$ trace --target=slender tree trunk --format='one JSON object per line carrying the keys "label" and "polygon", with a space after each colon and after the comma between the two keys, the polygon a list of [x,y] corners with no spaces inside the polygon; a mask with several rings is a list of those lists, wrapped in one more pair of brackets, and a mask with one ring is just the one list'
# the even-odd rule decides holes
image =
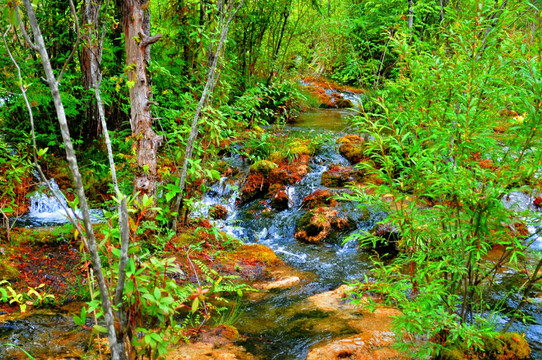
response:
{"label": "slender tree trunk", "polygon": [[148,0],[122,0],[123,26],[125,38],[126,58],[131,109],[131,117],[130,122],[132,133],[136,143],[137,170],[134,179],[134,191],[141,195],[155,196],[157,183],[157,150],[162,142],[162,136],[158,136],[153,129],[153,119],[151,114],[152,96],[150,81],[147,71],[147,64],[150,59],[150,45],[159,40],[161,34],[150,37],[150,17]]}
{"label": "slender tree trunk", "polygon": [[47,50],[30,0],[22,0],[26,10],[32,30],[34,42],[30,39],[25,30],[21,19],[17,10],[17,15],[21,30],[26,40],[32,48],[40,54],[42,64],[54,103],[69,166],[71,172],[73,177],[83,219],[87,241],[88,250],[90,254],[94,271],[96,275],[101,298],[111,351],[112,360],[120,360],[125,358],[124,354],[119,347],[117,340],[115,326],[115,322],[108,289],[103,273],[94,233],[92,226],[89,209],[78,165],[70,135],[64,107],[60,95],[58,81],[54,74]]}
{"label": "slender tree trunk", "polygon": [[[80,58],[81,69],[83,78],[83,85],[87,91],[95,88],[94,82],[97,77],[97,73],[101,74],[99,70],[103,50],[99,26],[99,15],[102,4],[102,0],[86,1],[82,11],[82,21],[84,28],[83,34],[84,40]],[[84,127],[89,138],[96,139],[101,131],[97,104],[94,100],[91,100],[87,110],[86,122]],[[102,80],[98,78],[98,83]]]}
{"label": "slender tree trunk", "polygon": [[[127,199],[125,195],[121,193],[119,189],[111,141],[109,136],[103,103],[101,96],[100,87],[102,76],[101,70],[99,66],[101,59],[101,55],[103,40],[103,34],[105,34],[105,27],[100,31],[97,23],[88,24],[89,29],[93,29],[92,36],[86,35],[84,48],[91,49],[97,48],[97,52],[91,51],[89,55],[94,59],[90,64],[89,82],[94,90],[97,114],[103,135],[107,151],[112,180],[116,195],[120,202],[118,206],[121,246],[119,261],[118,281],[115,290],[114,299],[113,303],[117,308],[117,313],[121,327],[118,328],[117,337],[120,352],[126,353],[125,340],[129,343],[129,339],[126,339],[127,319],[123,306],[122,298],[124,291],[124,287],[126,274],[125,269],[128,262],[128,251],[130,239],[129,233],[128,218]],[[95,9],[99,4],[93,0],[86,0],[85,11],[94,14],[94,11],[99,12],[99,6],[97,10]],[[94,19],[97,21],[99,13],[96,13]]]}
{"label": "slender tree trunk", "polygon": [[291,12],[291,1],[284,10],[282,14],[283,21],[277,44],[273,52],[271,64],[271,70],[269,76],[267,80],[267,86],[271,83],[272,78],[276,75],[277,67],[276,69],[278,56],[286,28]]}
{"label": "slender tree trunk", "polygon": [[228,11],[223,13],[221,17],[221,34],[219,43],[213,59],[213,63],[210,66],[206,84],[197,107],[191,127],[191,131],[188,138],[185,153],[184,161],[179,180],[179,191],[172,211],[177,214],[172,222],[172,227],[175,231],[177,228],[178,220],[181,216],[180,212],[185,186],[188,164],[192,157],[194,146],[194,142],[198,134],[198,121],[203,107],[207,104],[208,98],[210,95],[210,89],[214,88],[214,84],[216,81],[216,69],[219,56],[225,43],[229,28],[231,22],[245,1],[241,0],[237,7],[234,9],[234,2],[231,2],[228,7]]}

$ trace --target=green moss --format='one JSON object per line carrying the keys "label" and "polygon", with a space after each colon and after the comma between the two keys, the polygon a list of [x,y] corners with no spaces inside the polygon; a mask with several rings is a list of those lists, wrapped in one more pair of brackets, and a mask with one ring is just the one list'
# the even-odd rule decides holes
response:
{"label": "green moss", "polygon": [[0,261],[0,280],[7,280],[18,279],[21,275],[18,269],[6,263],[6,259],[5,258]]}
{"label": "green moss", "polygon": [[289,150],[291,155],[295,157],[303,155],[310,155],[314,152],[314,148],[311,147],[311,143],[310,139],[294,139],[289,145]]}
{"label": "green moss", "polygon": [[197,237],[194,234],[186,232],[183,232],[177,235],[177,244],[181,246],[189,245],[197,243],[199,241]]}
{"label": "green moss", "polygon": [[277,164],[271,161],[265,160],[260,160],[251,165],[250,170],[254,172],[259,172],[264,174],[268,174],[271,170],[277,168],[278,166]]}
{"label": "green moss", "polygon": [[252,244],[248,245],[242,245],[238,247],[235,251],[230,253],[226,255],[226,259],[235,263],[243,262],[246,263],[252,263],[257,262],[266,265],[282,265],[283,263],[270,248],[264,245],[258,244]]}
{"label": "green moss", "polygon": [[365,151],[364,141],[362,137],[358,135],[347,135],[336,140],[339,145],[339,152],[351,162],[354,163],[358,163],[364,159],[364,149]]}

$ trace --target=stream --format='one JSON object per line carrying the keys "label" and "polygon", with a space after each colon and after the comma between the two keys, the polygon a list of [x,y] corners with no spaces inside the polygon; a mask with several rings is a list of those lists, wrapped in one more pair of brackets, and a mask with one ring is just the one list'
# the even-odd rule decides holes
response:
{"label": "stream", "polygon": [[[306,210],[300,209],[303,198],[321,188],[321,175],[332,164],[348,165],[348,161],[337,153],[332,139],[329,145],[323,146],[311,160],[309,174],[299,182],[286,188],[290,201],[286,210],[272,212],[267,216],[254,217],[248,215],[261,199],[256,199],[240,207],[236,206],[240,179],[248,173],[248,166],[235,157],[226,159],[231,166],[240,169],[240,174],[234,179],[224,178],[207,192],[197,206],[196,215],[207,216],[210,207],[218,204],[228,208],[228,217],[224,220],[213,220],[221,230],[241,239],[247,243],[255,243],[267,245],[288,265],[297,270],[309,274],[298,285],[290,288],[272,290],[263,300],[248,302],[240,319],[235,325],[246,339],[243,345],[247,351],[264,359],[305,360],[311,347],[325,340],[359,332],[345,324],[337,324],[337,319],[318,309],[306,299],[311,296],[335,289],[346,282],[360,278],[370,270],[372,265],[367,252],[358,250],[353,242],[343,245],[302,243],[294,238],[296,223]],[[337,138],[347,125],[348,110],[320,110],[316,112],[302,114],[296,123],[285,126],[284,132],[312,130],[329,133],[331,139]],[[68,315],[38,315],[33,323],[31,317],[21,321],[13,320],[0,323],[0,343],[12,342],[27,348],[25,344],[31,344],[35,341],[26,333],[24,338],[20,334],[21,328],[34,329],[47,329],[51,327],[69,327]],[[526,332],[527,338],[533,350],[532,359],[542,359],[542,316],[538,312],[538,304],[533,304],[526,310],[534,320],[529,326],[516,325],[515,331]],[[370,215],[357,223],[357,230],[368,230],[385,217],[385,213],[370,211]],[[530,198],[518,195],[514,202],[529,206]],[[36,225],[36,217],[40,211],[36,210],[33,217],[23,219],[31,225]],[[346,213],[358,211],[355,204],[349,204],[348,208],[340,209]],[[536,248],[541,249],[540,241],[536,239]],[[513,308],[515,303],[507,303],[508,307]],[[49,319],[49,323],[44,323],[44,318]],[[0,347],[0,359],[3,353]]]}

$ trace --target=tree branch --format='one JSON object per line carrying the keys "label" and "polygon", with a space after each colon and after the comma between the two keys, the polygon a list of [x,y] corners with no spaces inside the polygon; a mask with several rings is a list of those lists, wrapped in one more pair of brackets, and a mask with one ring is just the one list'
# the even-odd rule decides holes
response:
{"label": "tree branch", "polygon": [[25,29],[24,30],[23,22],[20,15],[18,5],[17,7],[16,2],[14,2],[15,11],[20,28],[22,34],[26,41],[33,50],[37,51],[39,50],[38,46],[33,43]]}
{"label": "tree branch", "polygon": [[74,17],[74,21],[76,30],[76,37],[77,35],[76,41],[68,58],[64,64],[62,69],[59,75],[58,74],[57,82],[60,84],[62,78],[64,73],[67,68],[68,65],[71,61],[77,49],[81,38],[80,33],[79,23],[75,7],[73,3],[73,0],[69,0],[69,5],[71,10]]}
{"label": "tree branch", "polygon": [[140,35],[142,39],[141,43],[140,44],[141,47],[144,48],[152,44],[157,42],[162,36],[162,34],[158,34],[150,37],[142,33]]}

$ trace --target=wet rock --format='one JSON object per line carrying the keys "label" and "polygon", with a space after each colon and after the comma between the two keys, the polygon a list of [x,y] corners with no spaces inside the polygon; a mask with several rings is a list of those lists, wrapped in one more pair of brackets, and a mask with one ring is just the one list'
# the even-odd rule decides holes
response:
{"label": "wet rock", "polygon": [[279,211],[281,211],[287,209],[289,205],[289,197],[285,190],[281,190],[276,192],[275,192],[272,197],[270,203],[271,207]]}
{"label": "wet rock", "polygon": [[332,165],[329,170],[325,171],[322,175],[321,180],[322,185],[328,187],[343,187],[349,183],[361,180],[360,173],[352,167],[348,167],[336,165]]}
{"label": "wet rock", "polygon": [[356,306],[345,300],[350,292],[355,288],[347,285],[342,285],[334,290],[314,295],[306,299],[310,302],[310,303],[320,310],[324,312],[335,312],[342,311],[354,313],[355,312],[361,312],[363,307]]}
{"label": "wet rock", "polygon": [[281,162],[280,166],[273,162],[264,160],[259,161],[251,166],[249,174],[243,185],[241,192],[241,201],[245,203],[259,197],[271,196],[275,190],[286,185],[291,185],[296,183],[306,176],[309,170],[310,155],[300,155],[290,163]]}
{"label": "wet rock", "polygon": [[336,107],[340,109],[347,108],[352,108],[353,106],[352,102],[350,100],[346,99],[344,99],[341,95],[341,97],[336,99],[335,104]]}
{"label": "wet rock", "polygon": [[227,210],[224,206],[218,204],[213,206],[212,206],[209,211],[210,217],[216,220],[218,219],[222,219],[222,220],[226,219],[228,215],[228,211]]}
{"label": "wet rock", "polygon": [[310,210],[300,218],[296,227],[295,238],[299,240],[311,243],[316,243],[328,240],[332,240],[335,236],[338,233],[350,230],[355,226],[354,222],[346,216],[340,216],[337,210],[327,207]]}
{"label": "wet rock", "polygon": [[386,331],[369,331],[362,335],[349,337],[340,339],[334,339],[323,345],[320,345],[312,349],[307,356],[307,360],[333,360],[337,359],[368,360],[398,360],[407,359],[396,350],[392,348],[396,336],[392,332]]}
{"label": "wet rock", "polygon": [[253,286],[257,289],[270,290],[277,289],[281,289],[288,288],[296,286],[300,283],[301,279],[297,276],[288,276],[274,281],[264,282],[265,283],[256,284]]}
{"label": "wet rock", "polygon": [[327,189],[318,189],[313,193],[304,198],[302,202],[302,208],[311,209],[322,207],[334,207],[337,203],[337,201],[333,199],[334,194],[331,190]]}
{"label": "wet rock", "polygon": [[246,352],[246,351],[242,346],[231,344],[215,346],[214,344],[205,342],[198,342],[189,344],[178,347],[170,351],[165,360],[211,360],[209,359],[218,360],[257,360],[258,358]]}
{"label": "wet rock", "polygon": [[339,146],[339,152],[352,163],[356,164],[360,162],[365,158],[364,153],[365,147],[364,145],[365,141],[363,137],[359,135],[347,135],[336,140]]}
{"label": "wet rock", "polygon": [[378,307],[374,312],[370,312],[362,307],[351,303],[347,294],[353,290],[351,286],[344,285],[334,290],[312,296],[307,299],[310,304],[319,310],[329,314],[329,319],[333,319],[333,323],[339,323],[358,334],[353,336],[336,338],[316,345],[311,349],[306,360],[325,360],[346,359],[405,359],[395,350],[391,348],[396,338],[391,330],[391,324],[393,317],[401,314],[400,310],[384,307]]}

